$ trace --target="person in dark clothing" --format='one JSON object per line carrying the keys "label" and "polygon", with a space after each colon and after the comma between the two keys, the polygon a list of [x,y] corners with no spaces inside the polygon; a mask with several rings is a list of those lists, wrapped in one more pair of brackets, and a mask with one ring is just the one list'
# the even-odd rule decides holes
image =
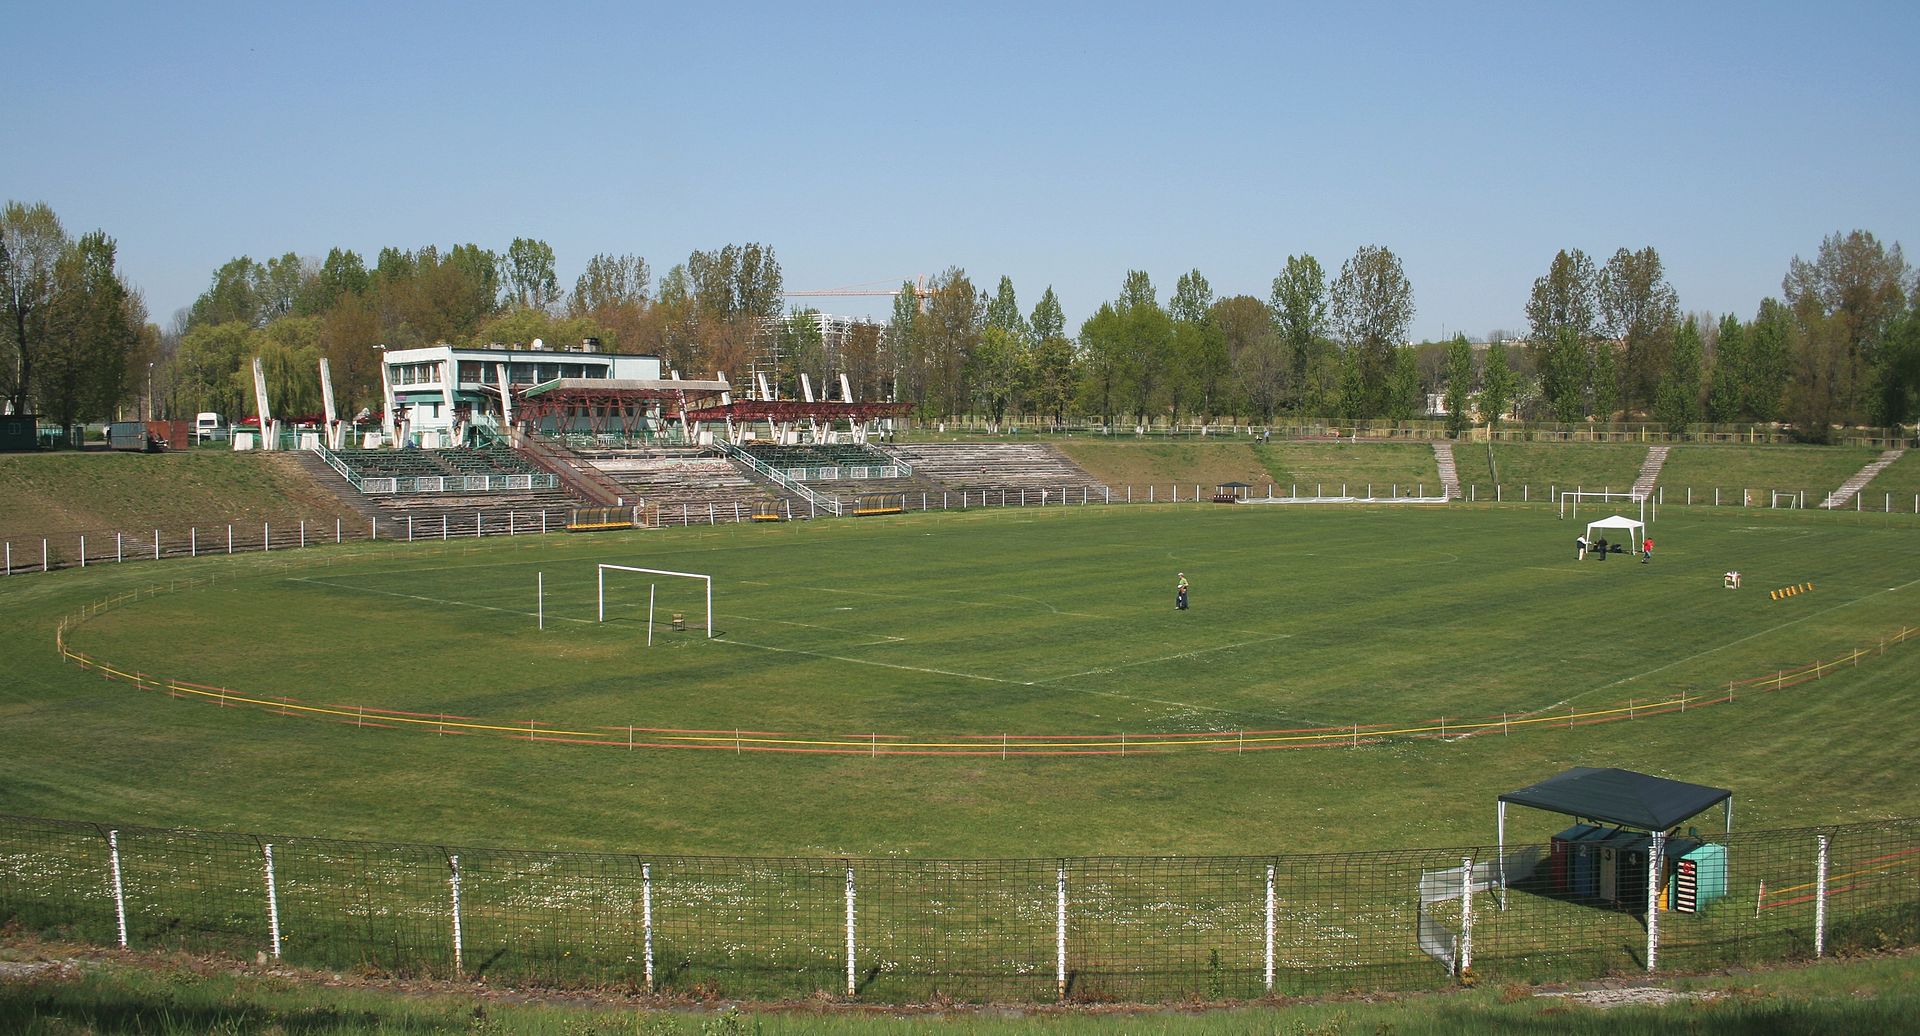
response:
{"label": "person in dark clothing", "polygon": [[1598,552],[1599,560],[1604,561],[1606,557],[1609,546],[1608,541],[1602,536],[1594,546]]}

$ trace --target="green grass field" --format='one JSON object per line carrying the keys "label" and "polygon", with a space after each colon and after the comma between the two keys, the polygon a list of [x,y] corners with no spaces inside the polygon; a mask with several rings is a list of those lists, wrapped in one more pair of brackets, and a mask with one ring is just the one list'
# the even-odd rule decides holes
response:
{"label": "green grass field", "polygon": [[[1494,795],[1576,764],[1627,766],[1737,789],[1746,827],[1904,815],[1920,810],[1902,761],[1920,740],[1894,718],[1910,703],[1920,650],[1896,646],[1826,685],[1640,721],[1328,749],[1233,752],[1237,732],[1550,716],[1689,694],[1876,644],[1912,618],[1916,527],[1904,517],[1668,509],[1656,563],[1573,561],[1573,528],[1544,508],[1346,509],[1187,506],[1006,511],[414,547],[379,545],[293,556],[150,563],[7,581],[5,627],[19,660],[1,695],[0,810],[39,815],[322,834],[579,848],[637,845],[673,852],[978,856],[1334,850],[1483,841]],[[69,632],[71,648],[128,671],[340,708],[333,722],[194,703],[108,681],[59,660],[52,647],[55,616],[121,590],[213,575],[218,581],[107,609]],[[719,638],[660,630],[647,648],[642,576],[618,581],[607,624],[593,622],[597,562],[712,573]],[[562,729],[618,744],[629,727],[716,731],[718,750],[641,750],[515,739],[531,721],[535,736]],[[1129,737],[1129,755],[998,757],[999,735]],[[462,717],[501,736],[456,736],[360,726],[359,708]],[[845,755],[733,752],[734,730],[843,751]],[[986,749],[973,756],[886,755],[889,742],[951,746],[971,739]],[[659,582],[660,610],[702,618],[690,586]],[[1198,735],[1227,750],[1152,751],[1157,735]],[[1174,611],[1170,584],[1178,570],[1194,581],[1193,610]],[[1815,592],[1775,603],[1766,590],[1807,581]],[[544,577],[547,631],[535,630],[535,580]],[[1723,592],[1721,572],[1743,570],[1747,590]]]}
{"label": "green grass field", "polygon": [[[1076,999],[1257,996],[1261,863],[1283,861],[1285,990],[1433,984],[1445,976],[1413,943],[1410,887],[1492,837],[1493,797],[1575,765],[1623,766],[1736,790],[1737,904],[1672,933],[1667,961],[1681,967],[1806,953],[1801,925],[1751,924],[1758,880],[1779,889],[1807,879],[1810,837],[1742,841],[1743,832],[1911,816],[1920,810],[1910,770],[1920,643],[1881,644],[1911,620],[1918,525],[1904,515],[1669,508],[1655,562],[1573,560],[1573,525],[1546,507],[1155,506],[972,510],[884,519],[348,548],[111,566],[5,580],[0,633],[20,649],[0,697],[0,814],[261,833],[282,844],[295,959],[445,975],[446,844],[586,851],[566,857],[467,849],[470,970],[561,985],[635,981],[635,861],[654,861],[667,986],[773,997],[833,990],[839,857],[859,861],[867,960],[907,962],[863,979],[862,997],[909,1002],[956,988],[963,998],[1049,999],[1048,887],[1058,858],[1074,857]],[[247,953],[260,942],[256,842],[145,830],[124,837],[135,943]],[[1634,968],[1635,918],[1529,895],[1482,927],[1485,974],[1537,980]],[[9,822],[0,887],[69,890],[26,902],[26,929],[111,939],[98,830]],[[596,622],[596,566],[605,562],[712,574],[717,637],[704,637],[704,603],[687,581],[653,579],[660,612],[691,620],[646,644],[646,576],[625,573]],[[1711,705],[1732,683],[1823,659],[1820,680]],[[1847,946],[1901,942],[1910,922],[1861,899]],[[1852,837],[1836,864],[1846,874],[1905,851],[1900,831]],[[1541,841],[1566,820],[1522,810],[1507,828],[1510,842]],[[1348,747],[1275,748],[1353,725],[1365,732]],[[111,681],[54,650],[62,619],[68,648],[120,673]],[[1194,581],[1193,609],[1174,611],[1170,582],[1182,570]],[[383,849],[297,835],[415,843]],[[1745,591],[1720,589],[1726,568],[1745,572]],[[1766,590],[1788,583],[1814,589],[1781,601]],[[1683,695],[1694,708],[1648,715]]]}

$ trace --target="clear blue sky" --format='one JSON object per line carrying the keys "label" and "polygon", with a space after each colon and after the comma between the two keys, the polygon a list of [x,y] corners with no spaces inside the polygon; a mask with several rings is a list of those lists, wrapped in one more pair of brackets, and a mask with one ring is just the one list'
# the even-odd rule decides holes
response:
{"label": "clear blue sky", "polygon": [[[1074,329],[1137,268],[1149,271],[1164,301],[1182,271],[1199,267],[1219,294],[1265,295],[1288,254],[1313,253],[1332,274],[1362,244],[1385,244],[1401,257],[1416,292],[1415,337],[1522,327],[1525,294],[1559,248],[1581,247],[1601,263],[1618,247],[1656,246],[1686,309],[1751,314],[1796,254],[1811,257],[1824,234],[1858,228],[1920,248],[1920,4],[1380,4],[918,5],[357,4],[17,3],[9,8],[0,196],[50,203],[72,234],[102,227],[119,240],[123,268],[163,325],[230,257],[407,247],[472,241],[500,251],[517,235],[549,241],[566,287],[594,252],[643,254],[658,274],[694,250],[753,240],[775,246],[790,289],[885,283],[960,265],[985,289],[1009,274],[1027,311],[1051,283]],[[885,316],[887,300],[835,300],[829,311]]]}

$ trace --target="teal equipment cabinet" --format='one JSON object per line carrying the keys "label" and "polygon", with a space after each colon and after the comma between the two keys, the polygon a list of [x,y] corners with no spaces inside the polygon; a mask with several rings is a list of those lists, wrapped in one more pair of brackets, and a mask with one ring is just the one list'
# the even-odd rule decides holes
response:
{"label": "teal equipment cabinet", "polygon": [[1727,895],[1728,866],[1726,845],[1703,843],[1674,858],[1669,885],[1668,908],[1678,912],[1695,913]]}

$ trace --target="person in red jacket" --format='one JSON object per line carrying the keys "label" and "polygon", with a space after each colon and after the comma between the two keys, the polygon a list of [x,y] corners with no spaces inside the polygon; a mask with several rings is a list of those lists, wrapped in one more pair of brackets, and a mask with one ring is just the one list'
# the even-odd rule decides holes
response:
{"label": "person in red jacket", "polygon": [[1650,562],[1652,552],[1655,542],[1649,537],[1642,540],[1642,555],[1641,562],[1644,564]]}

